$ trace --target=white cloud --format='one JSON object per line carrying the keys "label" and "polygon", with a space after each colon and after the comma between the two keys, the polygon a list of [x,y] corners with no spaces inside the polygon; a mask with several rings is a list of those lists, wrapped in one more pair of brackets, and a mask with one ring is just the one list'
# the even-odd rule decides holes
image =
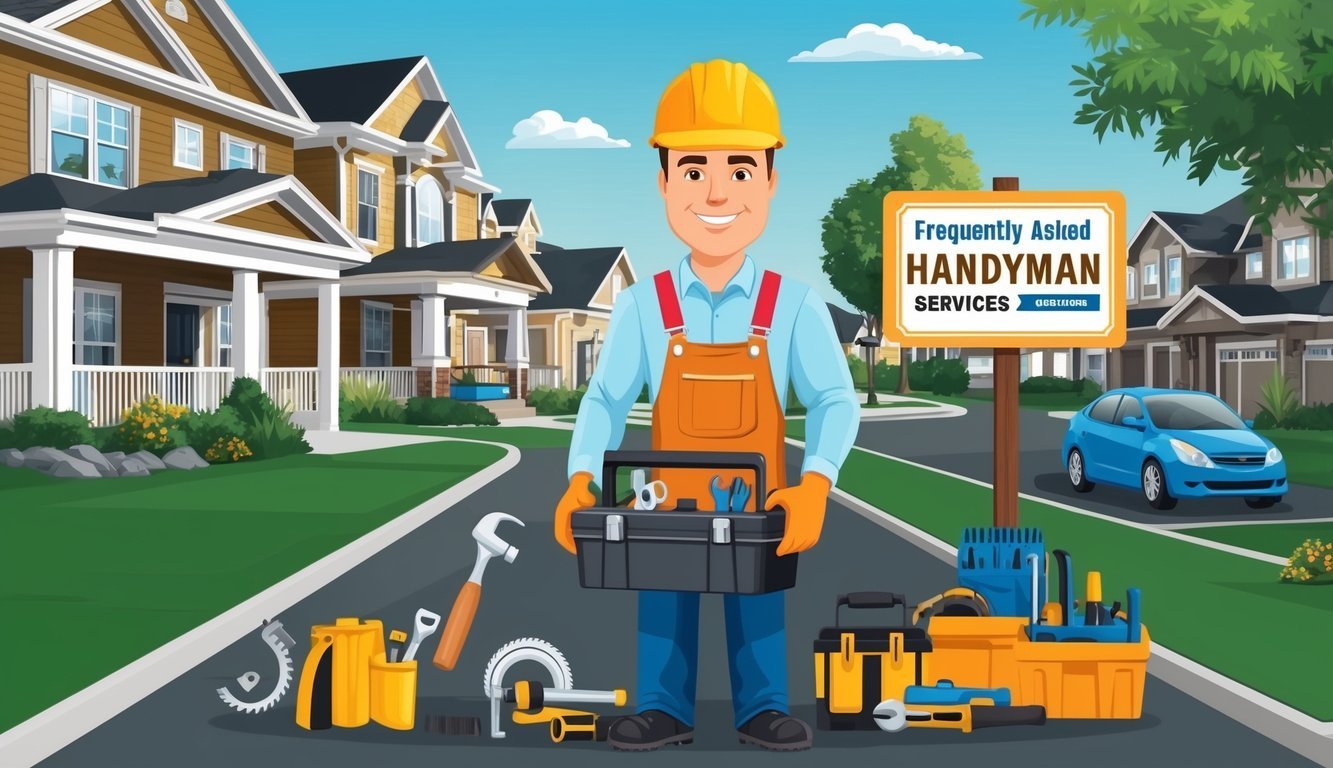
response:
{"label": "white cloud", "polygon": [[982,58],[979,54],[967,51],[958,46],[930,40],[914,32],[905,24],[895,22],[881,26],[871,23],[860,24],[852,28],[846,36],[828,40],[820,44],[812,51],[807,50],[789,58],[788,62],[807,63],[822,63],[915,60],[973,60]]}
{"label": "white cloud", "polygon": [[575,121],[567,121],[555,110],[539,110],[530,117],[518,121],[513,128],[513,136],[506,144],[507,149],[550,149],[583,148],[605,149],[630,147],[630,141],[610,138],[607,129],[586,117],[581,117]]}

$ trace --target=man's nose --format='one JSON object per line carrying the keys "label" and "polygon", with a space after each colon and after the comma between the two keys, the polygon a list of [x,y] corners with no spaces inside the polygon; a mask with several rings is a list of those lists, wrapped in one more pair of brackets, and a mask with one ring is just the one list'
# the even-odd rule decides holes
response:
{"label": "man's nose", "polygon": [[716,206],[726,203],[727,197],[725,185],[716,179],[710,179],[706,202],[710,205]]}

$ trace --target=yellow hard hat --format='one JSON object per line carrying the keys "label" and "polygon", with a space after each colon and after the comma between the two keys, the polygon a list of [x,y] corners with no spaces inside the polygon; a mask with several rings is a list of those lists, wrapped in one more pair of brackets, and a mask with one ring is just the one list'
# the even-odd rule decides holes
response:
{"label": "yellow hard hat", "polygon": [[777,104],[768,86],[744,64],[716,59],[705,63],[695,63],[670,83],[662,95],[656,115],[654,134],[648,141],[652,147],[686,150],[734,149],[756,150],[782,147],[785,142],[781,132]]}

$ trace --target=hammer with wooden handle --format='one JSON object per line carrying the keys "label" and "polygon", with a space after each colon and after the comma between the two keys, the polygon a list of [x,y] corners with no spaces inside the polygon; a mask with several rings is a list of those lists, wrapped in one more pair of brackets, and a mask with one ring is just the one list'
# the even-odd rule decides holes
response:
{"label": "hammer with wooden handle", "polygon": [[477,558],[472,573],[460,590],[448,617],[446,625],[433,659],[434,665],[446,671],[452,670],[456,664],[476,613],[481,594],[481,584],[484,571],[490,559],[498,556],[512,564],[520,551],[495,535],[499,523],[507,520],[524,525],[518,518],[505,513],[497,512],[484,516],[474,527],[472,534],[477,543]]}

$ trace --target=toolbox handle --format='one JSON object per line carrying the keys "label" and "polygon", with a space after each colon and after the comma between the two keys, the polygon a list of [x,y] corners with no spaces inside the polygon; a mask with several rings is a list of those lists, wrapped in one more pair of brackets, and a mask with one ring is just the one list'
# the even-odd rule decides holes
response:
{"label": "toolbox handle", "polygon": [[756,507],[762,511],[767,495],[765,491],[766,463],[763,455],[756,452],[618,450],[605,452],[603,463],[603,476],[601,486],[601,505],[605,507],[617,507],[616,484],[617,469],[624,467],[676,469],[680,468],[699,469],[742,469],[754,471],[755,486],[752,498],[756,500]]}
{"label": "toolbox handle", "polygon": [[972,729],[991,727],[1029,725],[1044,725],[1047,719],[1045,707],[1040,705],[1006,706],[971,705],[971,725]]}
{"label": "toolbox handle", "polygon": [[901,605],[903,614],[902,626],[909,626],[907,621],[906,597],[900,593],[873,591],[862,591],[842,594],[838,595],[835,610],[835,626],[841,626],[840,614],[841,608],[845,606],[852,610],[869,609],[886,609]]}

